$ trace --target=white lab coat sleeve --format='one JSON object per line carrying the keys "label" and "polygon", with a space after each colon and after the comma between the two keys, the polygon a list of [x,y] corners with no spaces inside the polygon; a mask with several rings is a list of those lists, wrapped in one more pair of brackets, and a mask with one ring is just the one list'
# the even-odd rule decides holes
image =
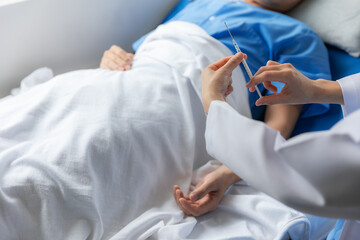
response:
{"label": "white lab coat sleeve", "polygon": [[336,81],[340,84],[342,91],[344,99],[344,104],[342,107],[344,117],[350,114],[356,110],[360,108],[360,73],[359,73],[341,79]]}
{"label": "white lab coat sleeve", "polygon": [[241,115],[225,102],[213,101],[210,106],[207,119],[205,136],[207,149],[210,155],[223,163],[239,176],[251,185],[290,206],[305,212],[330,217],[353,218],[360,219],[360,149],[359,145],[360,137],[360,111],[347,118],[356,122],[351,130],[344,120],[330,131],[303,134],[286,141],[282,137],[279,132],[268,127],[262,122],[253,120]]}

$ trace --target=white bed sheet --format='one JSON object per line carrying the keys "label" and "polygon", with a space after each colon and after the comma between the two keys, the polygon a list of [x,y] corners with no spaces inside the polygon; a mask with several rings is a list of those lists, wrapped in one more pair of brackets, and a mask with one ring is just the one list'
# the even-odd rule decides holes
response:
{"label": "white bed sheet", "polygon": [[[202,69],[219,58],[231,54],[229,50],[198,27],[188,23],[174,22],[158,28],[144,43],[136,54],[132,71],[122,72],[97,69],[77,71],[57,76],[49,81],[0,102],[0,232],[4,239],[230,239],[286,239],[289,235],[293,239],[317,239],[325,234],[335,224],[334,220],[312,217],[289,208],[241,182],[233,186],[227,193],[217,210],[198,218],[184,216],[173,201],[172,188],[175,183],[188,190],[191,183],[196,184],[204,174],[216,168],[219,164],[207,155],[204,141],[205,117],[200,99]],[[227,100],[242,114],[250,116],[243,76],[239,67],[233,74],[235,92]]]}

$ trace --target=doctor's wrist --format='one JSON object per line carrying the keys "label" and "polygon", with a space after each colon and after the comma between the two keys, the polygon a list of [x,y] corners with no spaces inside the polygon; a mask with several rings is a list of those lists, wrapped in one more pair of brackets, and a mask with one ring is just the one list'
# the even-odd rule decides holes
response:
{"label": "doctor's wrist", "polygon": [[225,101],[225,97],[220,95],[214,94],[202,94],[202,100],[205,113],[208,114],[208,113],[210,106],[211,102],[214,101],[218,100],[221,101]]}
{"label": "doctor's wrist", "polygon": [[325,80],[323,79],[319,79],[311,82],[313,82],[312,96],[311,101],[313,103],[323,103],[340,104],[344,105],[344,101],[342,92],[340,84],[336,81]]}

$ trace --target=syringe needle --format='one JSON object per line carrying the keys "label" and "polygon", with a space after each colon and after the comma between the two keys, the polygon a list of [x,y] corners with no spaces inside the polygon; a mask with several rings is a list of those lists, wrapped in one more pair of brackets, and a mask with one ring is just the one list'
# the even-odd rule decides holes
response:
{"label": "syringe needle", "polygon": [[[247,73],[250,79],[250,81],[253,77],[253,75],[245,59],[243,59],[242,62]],[[230,35],[230,36],[232,39],[233,44],[237,52],[241,52],[241,51],[232,35],[225,21],[224,23],[225,25]],[[256,85],[255,88],[260,98],[262,98],[262,95],[258,87]]]}

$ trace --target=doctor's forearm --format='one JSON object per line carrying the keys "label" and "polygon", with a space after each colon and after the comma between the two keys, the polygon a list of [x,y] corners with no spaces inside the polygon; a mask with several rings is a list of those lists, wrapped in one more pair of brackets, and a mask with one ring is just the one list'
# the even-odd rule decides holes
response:
{"label": "doctor's forearm", "polygon": [[206,146],[209,154],[223,163],[244,180],[254,187],[283,202],[297,209],[319,215],[331,217],[352,218],[360,218],[360,192],[353,189],[357,189],[360,181],[358,157],[360,153],[358,143],[360,136],[357,132],[346,130],[347,122],[340,122],[336,129],[321,132],[304,134],[288,141],[283,141],[277,132],[266,126],[262,123],[243,116],[234,110],[231,106],[224,102],[215,101],[210,105],[206,128]]}
{"label": "doctor's forearm", "polygon": [[336,81],[332,81],[321,79],[317,79],[319,80],[313,81],[313,91],[312,98],[310,102],[317,103],[326,103],[339,104],[344,105],[344,100],[341,88],[338,82]]}

